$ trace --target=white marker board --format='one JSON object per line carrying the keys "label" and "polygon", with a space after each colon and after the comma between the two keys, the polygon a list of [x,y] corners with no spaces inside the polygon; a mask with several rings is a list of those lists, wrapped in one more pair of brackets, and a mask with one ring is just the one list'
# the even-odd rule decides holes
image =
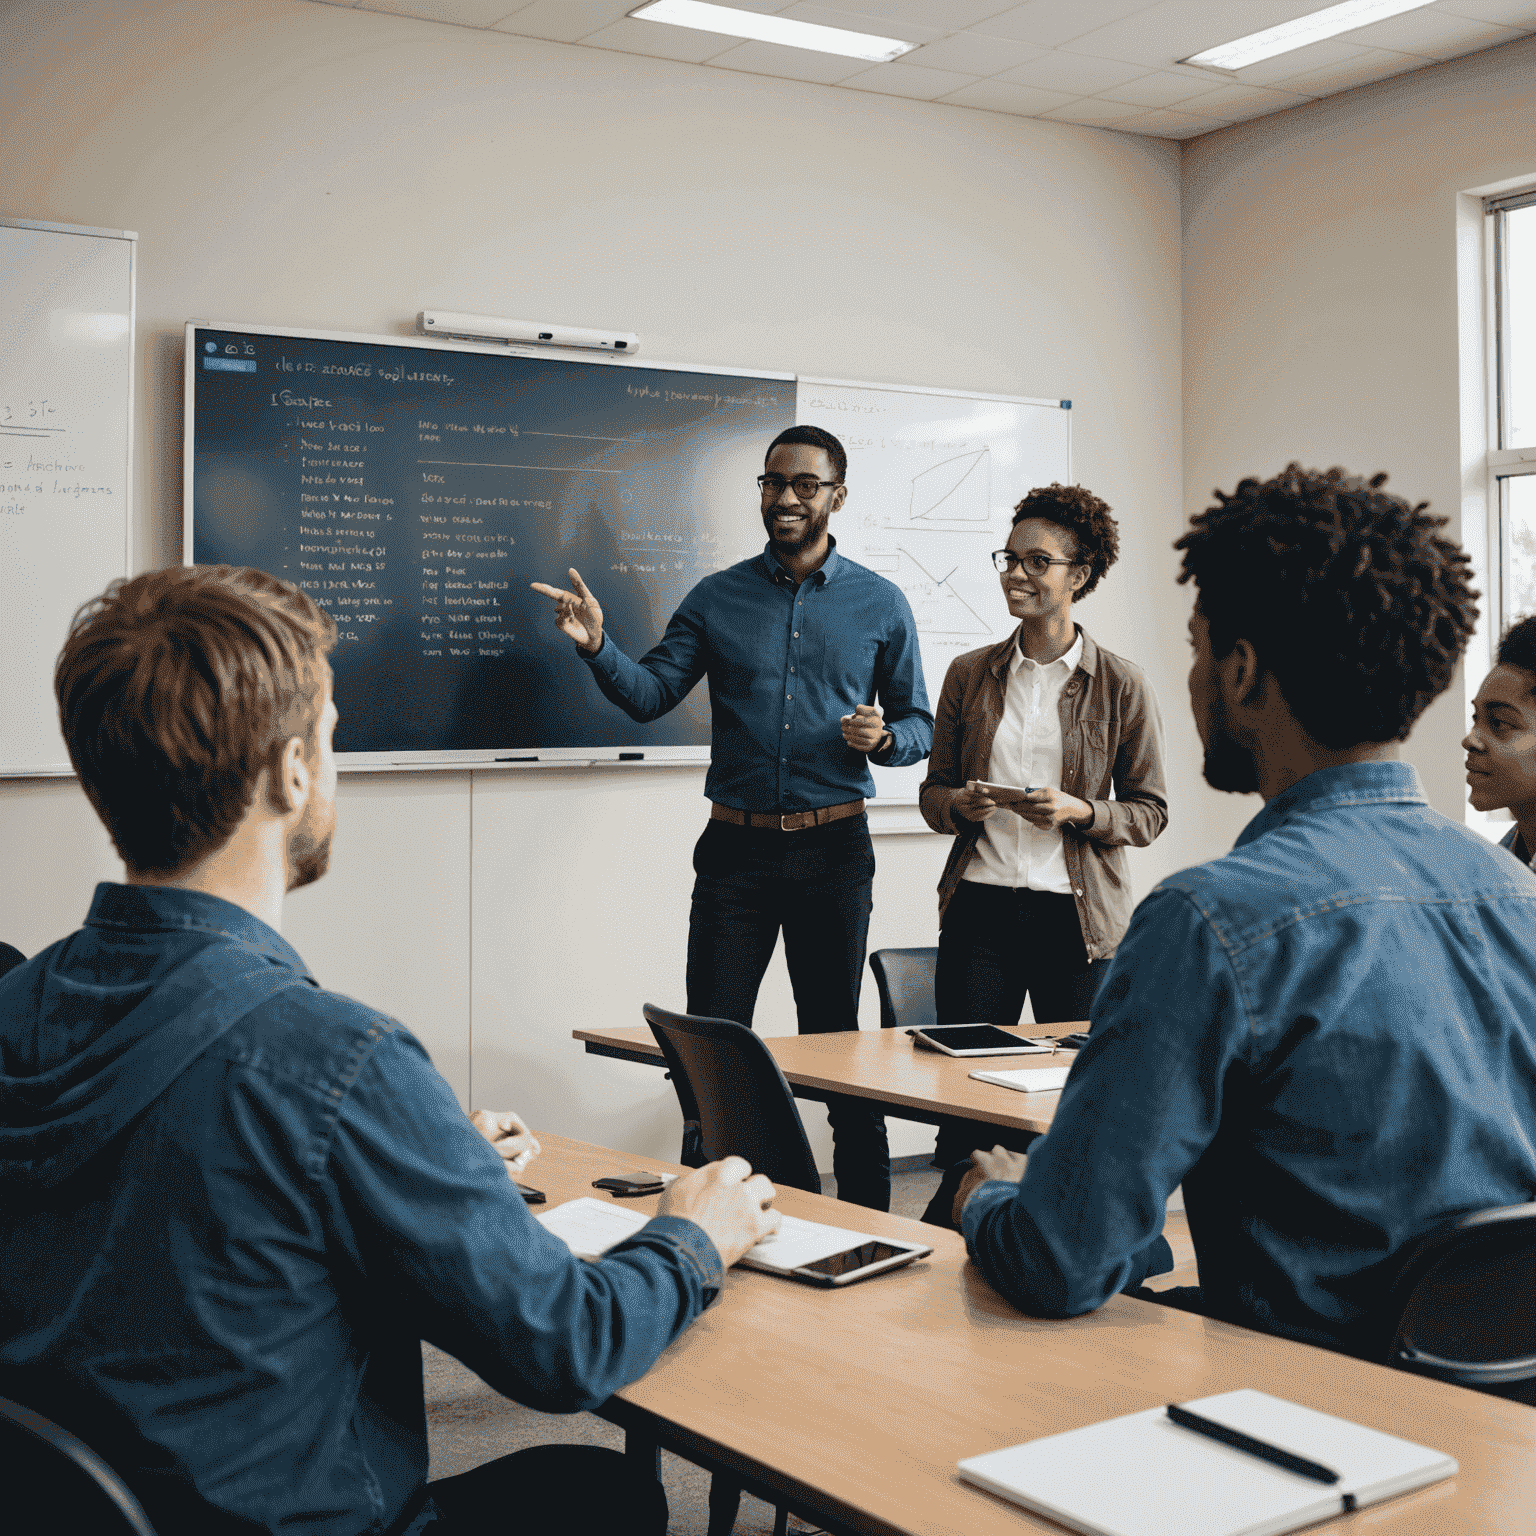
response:
{"label": "white marker board", "polygon": [[0,219],[0,656],[0,775],[66,774],[72,772],[58,726],[52,679],[55,661],[77,607],[131,569],[131,445],[136,235],[126,232]]}
{"label": "white marker board", "polygon": [[[800,377],[797,381],[797,420],[834,432],[847,447],[849,498],[832,525],[841,552],[894,581],[908,598],[915,616],[930,707],[936,706],[948,666],[960,654],[1000,641],[1014,628],[988,555],[1006,542],[1015,504],[1034,486],[1071,481],[1070,402],[1006,397]],[[903,769],[872,768],[880,802],[915,804],[927,762]]]}

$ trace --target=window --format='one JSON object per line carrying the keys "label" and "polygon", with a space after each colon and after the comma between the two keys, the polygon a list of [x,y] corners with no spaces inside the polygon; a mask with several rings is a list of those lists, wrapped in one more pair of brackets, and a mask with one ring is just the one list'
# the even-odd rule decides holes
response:
{"label": "window", "polygon": [[1497,633],[1536,611],[1536,188],[1518,194],[1488,199],[1484,207],[1491,227],[1494,337],[1494,407],[1489,458],[1489,503],[1497,522]]}

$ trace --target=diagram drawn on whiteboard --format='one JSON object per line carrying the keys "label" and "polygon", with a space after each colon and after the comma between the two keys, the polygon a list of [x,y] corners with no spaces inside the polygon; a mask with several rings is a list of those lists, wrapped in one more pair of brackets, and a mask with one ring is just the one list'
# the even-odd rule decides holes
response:
{"label": "diagram drawn on whiteboard", "polygon": [[990,516],[991,456],[989,448],[984,447],[949,458],[912,476],[908,518],[917,525],[985,523]]}
{"label": "diagram drawn on whiteboard", "polygon": [[948,584],[958,566],[943,576],[936,575],[908,550],[899,546],[893,554],[865,555],[864,564],[884,575],[901,589],[911,605],[919,634],[933,636],[940,635],[986,637],[993,633],[992,626]]}

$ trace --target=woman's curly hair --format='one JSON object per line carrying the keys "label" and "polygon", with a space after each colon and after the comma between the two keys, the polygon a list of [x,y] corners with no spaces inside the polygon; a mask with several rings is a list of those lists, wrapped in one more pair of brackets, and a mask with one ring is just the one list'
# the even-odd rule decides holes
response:
{"label": "woman's curly hair", "polygon": [[1088,579],[1073,596],[1073,603],[1080,602],[1089,595],[1118,557],[1118,527],[1108,504],[1084,488],[1053,482],[1049,485],[1030,490],[1014,509],[1013,526],[1028,518],[1040,518],[1059,525],[1072,534],[1077,560],[1091,567]]}
{"label": "woman's curly hair", "polygon": [[1447,688],[1479,615],[1465,551],[1438,532],[1448,521],[1381,489],[1386,473],[1364,480],[1336,467],[1321,473],[1292,463],[1273,480],[1244,479],[1230,496],[1216,490],[1219,505],[1197,515],[1174,547],[1184,552],[1180,582],[1195,581],[1214,657],[1226,657],[1240,637],[1248,640],[1302,727],[1321,745],[1340,750],[1364,742],[1404,740],[1428,703]]}
{"label": "woman's curly hair", "polygon": [[1520,620],[1508,629],[1499,644],[1496,659],[1498,664],[1520,668],[1536,677],[1536,614]]}

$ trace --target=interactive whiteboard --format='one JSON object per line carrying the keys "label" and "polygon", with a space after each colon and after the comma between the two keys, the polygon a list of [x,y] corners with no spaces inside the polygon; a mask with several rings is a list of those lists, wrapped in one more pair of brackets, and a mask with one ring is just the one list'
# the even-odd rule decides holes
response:
{"label": "interactive whiteboard", "polygon": [[0,221],[0,657],[0,775],[70,774],[51,683],[55,662],[77,607],[130,570],[135,247],[136,234],[23,221]]}

